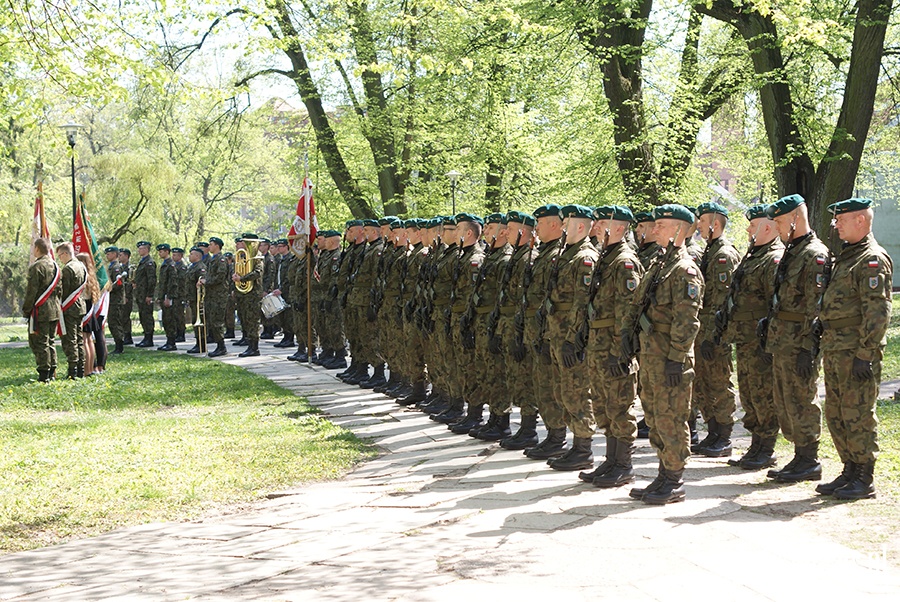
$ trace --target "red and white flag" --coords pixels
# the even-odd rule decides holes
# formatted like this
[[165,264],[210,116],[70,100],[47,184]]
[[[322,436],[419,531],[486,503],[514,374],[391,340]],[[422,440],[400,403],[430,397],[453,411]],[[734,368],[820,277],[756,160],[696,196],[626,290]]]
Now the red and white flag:
[[287,237],[292,249],[295,254],[301,255],[305,253],[306,246],[316,239],[318,226],[313,198],[312,185],[308,177],[304,177],[302,189],[295,216]]

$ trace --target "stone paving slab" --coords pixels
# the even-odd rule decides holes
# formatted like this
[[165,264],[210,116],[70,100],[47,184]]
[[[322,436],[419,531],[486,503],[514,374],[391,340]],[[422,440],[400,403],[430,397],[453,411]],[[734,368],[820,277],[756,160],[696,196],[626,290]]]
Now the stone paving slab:
[[[874,556],[869,557],[815,533],[808,522],[785,509],[804,504],[813,510],[825,503],[812,493],[812,484],[789,487],[768,483],[762,474],[730,469],[719,459],[693,459],[686,475],[688,499],[680,504],[654,508],[629,499],[627,489],[599,490],[520,454],[458,435],[381,395],[345,385],[323,368],[284,360],[294,350],[280,350],[263,341],[259,358],[237,358],[234,353],[220,359],[266,377],[308,398],[327,418],[376,444],[384,453],[338,481],[284,489],[247,508],[187,523],[147,524],[43,549],[0,557],[0,600],[278,600],[431,602],[470,599],[661,600],[694,600],[710,597],[744,600],[834,599],[841,596],[858,600],[895,600],[900,589],[900,573]],[[634,457],[641,483],[655,476],[657,459],[644,441]],[[596,438],[594,456],[604,454],[601,438]],[[845,505],[828,511],[850,513]]]

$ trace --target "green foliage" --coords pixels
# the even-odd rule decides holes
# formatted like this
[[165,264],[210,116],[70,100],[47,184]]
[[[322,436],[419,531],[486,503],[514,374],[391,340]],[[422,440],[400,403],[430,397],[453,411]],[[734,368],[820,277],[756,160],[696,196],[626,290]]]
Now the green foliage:
[[104,376],[76,381],[57,381],[48,385],[32,382],[33,358],[26,348],[0,353],[0,471],[5,476],[0,487],[0,550],[11,551],[36,547],[138,523],[189,518],[215,505],[255,499],[268,490],[307,481],[334,478],[372,451],[355,437],[325,420],[305,401],[265,379],[219,363],[179,356],[159,356],[139,352],[120,355]]
[[25,245],[16,246],[12,245],[0,245],[0,315],[20,316],[22,300],[25,293],[29,256],[29,247]]

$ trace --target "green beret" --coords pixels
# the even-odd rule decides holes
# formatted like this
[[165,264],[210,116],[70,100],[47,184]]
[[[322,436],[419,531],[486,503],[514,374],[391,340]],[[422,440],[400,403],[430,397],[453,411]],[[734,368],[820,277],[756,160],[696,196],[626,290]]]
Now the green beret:
[[601,220],[613,220],[629,222],[634,221],[634,216],[629,208],[622,206],[613,205],[609,206],[605,206],[597,207],[593,212],[594,219]]
[[565,206],[560,209],[560,215],[563,219],[570,218],[593,219],[593,213],[592,208],[581,205],[571,204]]
[[707,202],[699,205],[696,209],[695,213],[697,217],[710,213],[720,214],[726,217],[729,215],[728,209],[722,205],[716,202]]
[[536,225],[536,220],[532,215],[519,211],[513,210],[508,213],[507,216],[508,223],[518,223],[526,226],[533,227]]
[[288,245],[289,243],[287,238],[280,238],[275,240],[275,244],[278,245]]
[[379,227],[379,224],[377,220],[373,219],[364,219],[361,224],[365,227]]
[[196,251],[197,252],[203,254],[203,250],[200,248],[196,246],[194,246],[190,248],[190,252],[192,253]]
[[156,246],[156,250],[158,251],[162,250],[171,251],[171,248],[169,244],[165,243],[161,243],[157,245]]
[[547,204],[539,207],[533,211],[533,215],[536,219],[538,218],[556,216],[554,217],[559,217],[560,213],[560,206],[553,204]]
[[345,224],[345,227],[348,229],[352,227],[360,226],[364,226],[363,220],[357,219],[350,219],[352,220],[348,220]]
[[416,218],[411,218],[403,221],[403,227],[410,229],[420,229],[420,220]]
[[[321,235],[326,238],[339,237],[343,235],[338,231],[329,229],[322,232]],[[287,244],[287,242],[284,243]]]
[[769,206],[768,204],[757,204],[749,207],[745,212],[745,216],[748,220],[752,220],[760,218],[767,218],[767,210]]
[[767,216],[771,219],[787,214],[798,208],[801,205],[805,204],[804,198],[798,194],[793,194],[781,198],[773,204],[769,205],[766,212]]
[[674,219],[683,221],[689,224],[693,224],[695,220],[694,214],[691,210],[684,206],[679,204],[665,204],[654,209],[654,216],[655,220],[664,219]]
[[384,225],[393,226],[395,223],[401,221],[395,216],[384,216],[378,220],[379,227]]
[[184,254],[184,249],[179,247],[174,247],[171,249],[172,253],[177,253]]
[[873,206],[873,200],[866,198],[851,198],[831,204],[826,209],[835,216],[846,213],[864,210]]
[[263,237],[265,238],[260,239],[260,243],[266,243],[271,245],[272,243],[271,239],[267,238]]
[[244,239],[243,238],[239,236],[240,237],[236,237],[233,239],[235,244],[236,243],[240,242]]
[[503,224],[504,222],[505,214],[499,213],[492,213],[484,217],[484,224]]
[[[210,237],[209,239],[209,243],[213,243],[217,244],[220,248],[224,247],[224,243],[222,239],[218,237]],[[198,246],[200,246],[199,243]]]
[[231,258],[233,257],[233,253],[231,252],[227,252],[222,255],[226,258]]
[[455,216],[454,220],[458,224],[464,222],[476,223],[480,225],[484,225],[484,220],[479,216],[473,214],[467,213],[460,213]]
[[390,222],[389,225],[391,229],[392,230],[405,228],[405,222],[401,220],[398,219],[398,220]]
[[205,249],[209,247],[209,243],[204,241],[198,241],[200,242],[196,242],[194,246],[203,249]]
[[245,232],[241,234],[241,238],[244,239],[258,239],[258,236],[254,233]]
[[654,222],[655,220],[652,212],[643,211],[634,213],[634,220],[637,224],[650,222]]
[[455,216],[443,216],[439,218],[441,221],[442,225],[456,225],[456,221],[454,217]]
[[130,258],[131,253],[130,249],[126,248],[119,248],[119,252],[128,255]]
[[144,246],[149,247],[151,246],[151,243],[148,241],[139,241],[136,243],[136,247],[140,247]]
[[109,246],[105,248],[104,252],[107,253],[114,252],[118,252],[119,249],[115,246]]

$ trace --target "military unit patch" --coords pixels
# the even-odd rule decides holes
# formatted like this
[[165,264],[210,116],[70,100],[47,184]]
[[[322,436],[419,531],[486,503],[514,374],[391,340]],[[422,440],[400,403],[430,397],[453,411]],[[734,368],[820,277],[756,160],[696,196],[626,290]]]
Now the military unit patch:
[[821,274],[816,274],[816,282],[817,286],[822,286],[824,283],[824,275],[820,273]]
[[880,278],[879,276],[869,277],[869,287],[874,290],[878,290],[880,282]]
[[626,287],[629,291],[633,291],[636,289],[637,283],[636,279],[627,279],[626,282]]
[[699,292],[699,288],[696,284],[690,283],[687,286],[687,296],[691,299],[696,299]]
[[586,286],[590,286],[592,280],[592,276],[590,275],[585,275],[583,278],[584,283]]
[[726,272],[722,272],[718,274],[718,278],[721,283],[726,283],[728,279],[728,273]]

